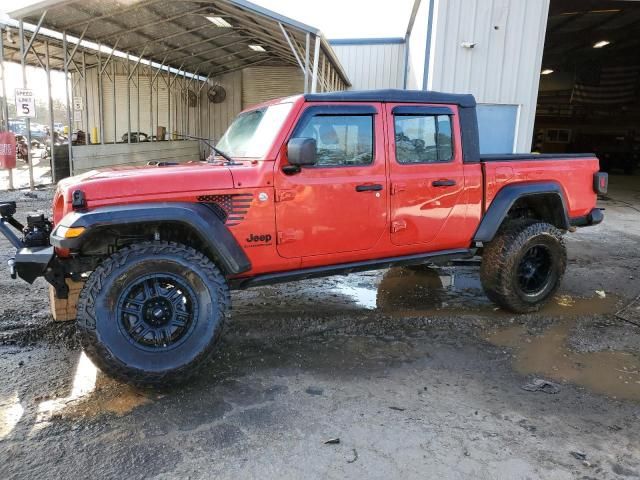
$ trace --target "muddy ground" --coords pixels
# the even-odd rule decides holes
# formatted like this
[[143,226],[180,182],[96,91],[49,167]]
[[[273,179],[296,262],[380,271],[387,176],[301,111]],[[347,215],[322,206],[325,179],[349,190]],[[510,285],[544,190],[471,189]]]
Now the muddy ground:
[[[103,377],[78,349],[73,338],[73,325],[52,323],[48,313],[46,285],[40,281],[31,286],[0,275],[0,479],[29,478],[324,478],[627,479],[640,477],[640,331],[640,303],[629,305],[640,293],[640,180],[615,176],[608,199],[600,203],[607,209],[605,224],[567,236],[571,262],[560,293],[540,314],[517,316],[496,309],[483,295],[477,279],[478,262],[415,270],[401,268],[261,288],[233,294],[234,312],[219,351],[208,372],[186,387],[161,392],[138,390]],[[31,199],[22,192],[1,195],[3,199],[19,198],[23,212],[30,208],[47,209],[51,191],[40,191]],[[3,265],[12,252],[6,242],[0,244],[0,260]],[[541,392],[522,389],[535,381]]]

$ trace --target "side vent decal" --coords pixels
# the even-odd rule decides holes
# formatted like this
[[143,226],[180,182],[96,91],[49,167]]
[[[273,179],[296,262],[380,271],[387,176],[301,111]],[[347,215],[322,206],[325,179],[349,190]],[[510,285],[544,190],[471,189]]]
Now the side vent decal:
[[212,207],[218,213],[224,213],[223,219],[226,225],[231,226],[239,224],[245,217],[248,212],[253,199],[253,194],[248,193],[244,194],[203,195],[197,197],[197,200]]

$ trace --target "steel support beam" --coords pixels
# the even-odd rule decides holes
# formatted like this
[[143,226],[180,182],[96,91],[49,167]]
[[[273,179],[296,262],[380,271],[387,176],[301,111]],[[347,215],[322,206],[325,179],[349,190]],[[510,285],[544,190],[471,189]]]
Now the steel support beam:
[[[23,20],[20,20],[19,25],[19,35],[21,59],[22,81],[23,88],[27,89],[26,64],[26,52]],[[28,161],[29,177],[29,181],[30,189],[33,190],[35,185],[33,173],[33,159],[31,149],[31,122],[30,117],[26,117],[27,141],[27,149],[28,153],[27,157]],[[41,24],[46,10],[40,20]]]
[[282,23],[278,22],[278,24],[291,50],[298,64],[303,72],[304,74],[305,70],[305,67],[299,57],[295,47],[294,46],[286,30],[282,24]]
[[63,32],[64,67],[65,87],[66,96],[67,118],[69,127],[68,140],[68,152],[70,172],[73,176],[74,171],[72,143],[73,133],[73,123],[71,111],[69,85],[69,79],[68,77],[69,73],[68,69],[69,61],[68,63],[67,37],[66,32]]
[[[50,152],[50,161],[52,178],[52,182],[55,183],[59,180],[57,175],[55,163],[55,154],[54,150],[55,142],[54,115],[52,93],[52,88],[50,70],[49,43],[47,39],[45,42],[45,58],[47,82],[49,116],[49,130]],[[45,145],[45,152],[46,150],[46,143]]]
[[321,42],[320,37],[316,35],[315,38],[314,54],[313,67],[312,78],[311,93],[317,93],[319,63],[320,45]]
[[[2,109],[3,107],[4,121],[4,128],[9,132],[9,119],[8,102],[6,88],[6,71],[4,67],[4,29],[0,28],[0,67],[1,83],[3,102]],[[8,176],[9,190],[14,190],[13,177],[13,169],[9,169]]]
[[305,58],[304,81],[304,93],[308,93],[309,89],[309,84],[310,68],[309,64],[310,58],[310,34],[308,31],[305,36]]

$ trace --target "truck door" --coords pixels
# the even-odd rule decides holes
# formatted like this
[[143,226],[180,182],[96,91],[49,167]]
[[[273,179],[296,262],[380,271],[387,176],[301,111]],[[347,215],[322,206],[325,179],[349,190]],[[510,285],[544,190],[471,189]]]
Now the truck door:
[[460,134],[455,106],[416,106],[387,104],[389,138],[389,166],[391,214],[391,241],[396,245],[427,244],[431,251],[455,247],[465,233],[456,227],[457,221],[451,222],[452,218],[464,220],[466,207],[463,194],[465,190]]
[[275,176],[277,240],[277,249],[280,255],[289,258],[349,252],[360,252],[373,248],[387,229],[387,186],[383,121],[383,112],[380,104],[316,104],[310,103],[305,105],[290,138],[314,138],[317,144],[317,161],[315,165],[302,167],[297,173],[286,174],[282,168],[286,163],[286,155],[281,156]]

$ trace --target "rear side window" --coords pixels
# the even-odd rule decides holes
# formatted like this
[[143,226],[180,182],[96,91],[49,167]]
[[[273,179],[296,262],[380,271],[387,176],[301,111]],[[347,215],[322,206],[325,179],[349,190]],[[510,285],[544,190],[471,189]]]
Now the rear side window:
[[373,116],[369,115],[315,115],[310,118],[300,131],[296,133],[296,137],[311,138],[315,139],[317,143],[317,166],[359,166],[373,164]]
[[452,160],[453,154],[451,119],[450,115],[394,115],[396,154],[397,163],[404,164],[448,162]]

